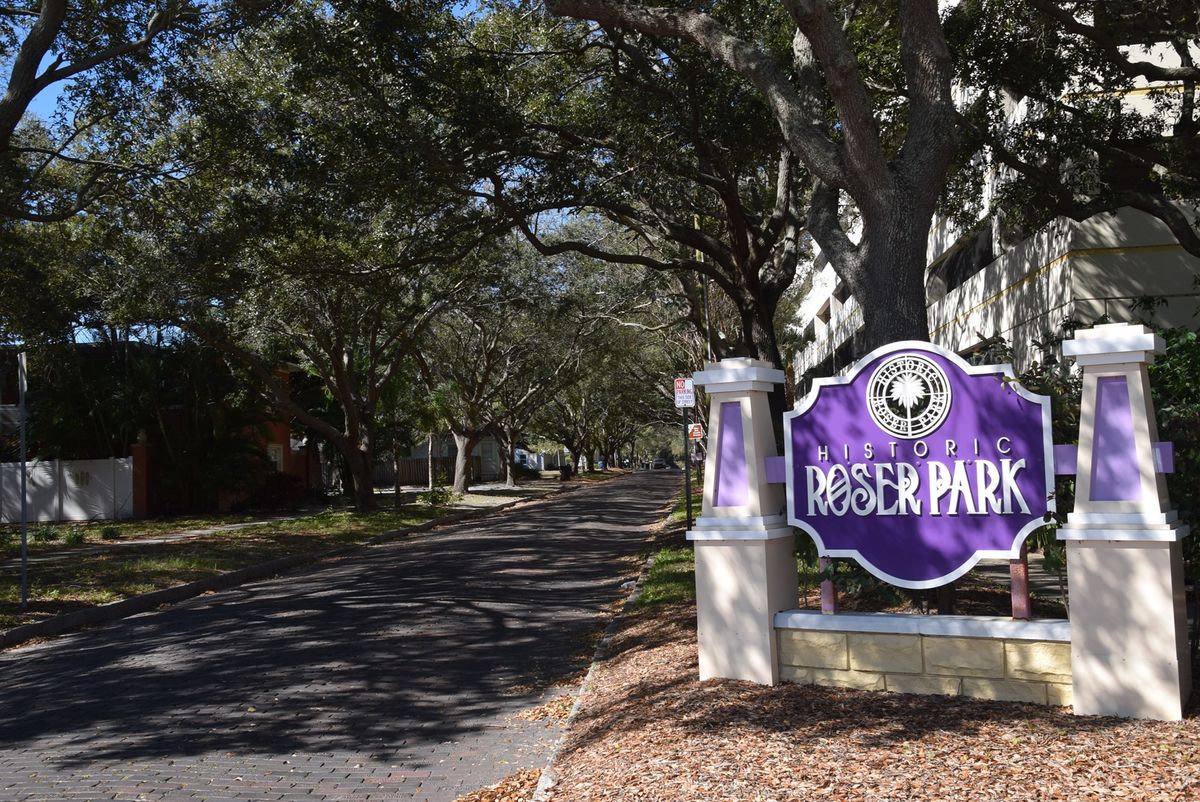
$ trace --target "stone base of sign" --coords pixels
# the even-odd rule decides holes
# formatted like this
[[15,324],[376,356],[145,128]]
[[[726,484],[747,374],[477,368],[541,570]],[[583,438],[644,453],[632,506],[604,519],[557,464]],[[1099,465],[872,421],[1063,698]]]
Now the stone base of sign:
[[1180,720],[1191,691],[1190,656],[1188,650],[1182,552],[1179,542],[1068,541],[1068,566],[1071,595],[1071,616],[1076,638],[1074,645],[1075,711],[1081,714],[1099,714],[1165,720]]
[[1019,621],[961,616],[930,617],[875,614],[826,615],[805,611],[789,611],[775,616],[781,679],[795,683],[916,694],[957,695],[994,700],[1029,702],[1047,705],[1071,705],[1073,700],[1070,625],[1065,621]]
[[773,626],[773,616],[776,611],[794,606],[798,596],[798,579],[795,567],[794,540],[790,528],[784,527],[773,532],[782,536],[766,539],[773,530],[763,530],[757,540],[695,540],[699,671],[701,680],[718,677],[746,680],[768,685],[777,684],[780,678],[776,639]]

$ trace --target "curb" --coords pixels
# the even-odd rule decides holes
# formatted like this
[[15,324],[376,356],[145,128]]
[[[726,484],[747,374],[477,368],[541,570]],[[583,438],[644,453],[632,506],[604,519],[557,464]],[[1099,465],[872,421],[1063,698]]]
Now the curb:
[[[575,692],[574,702],[563,724],[563,733],[541,771],[538,783],[529,802],[550,802],[552,792],[557,783],[553,769],[553,765],[562,749],[563,742],[571,727],[581,710],[583,696],[590,686],[596,668],[605,655],[618,628],[624,618],[640,597],[650,570],[656,558],[652,554],[644,563],[631,591],[623,603],[621,609],[611,620],[597,643],[589,668]],[[673,501],[664,507],[664,516],[669,515],[675,502]]]
[[454,513],[403,529],[386,531],[361,543],[309,554],[291,555],[229,571],[199,580],[153,591],[126,599],[55,616],[42,621],[17,626],[0,633],[0,649],[12,647],[36,638],[56,636],[78,629],[118,620],[147,612],[161,606],[180,602],[211,591],[224,590],[252,581],[279,575],[298,567],[330,559],[346,556],[369,547],[446,525],[505,511],[518,505],[536,503],[561,496],[591,484],[580,483],[562,487],[535,498],[522,498],[496,506]]

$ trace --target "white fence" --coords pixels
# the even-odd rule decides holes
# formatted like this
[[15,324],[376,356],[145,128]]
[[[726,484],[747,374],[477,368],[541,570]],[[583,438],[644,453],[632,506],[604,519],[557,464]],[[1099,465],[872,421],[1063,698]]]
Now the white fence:
[[[127,519],[133,516],[132,476],[133,458],[28,462],[27,483],[28,516],[30,521],[83,521],[103,519]],[[20,463],[0,463],[0,523],[16,523],[20,521]]]

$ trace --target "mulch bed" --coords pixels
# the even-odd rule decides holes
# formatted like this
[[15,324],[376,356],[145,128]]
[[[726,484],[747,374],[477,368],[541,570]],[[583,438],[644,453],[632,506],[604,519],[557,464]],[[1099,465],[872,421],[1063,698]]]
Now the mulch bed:
[[523,769],[506,778],[499,783],[484,789],[478,790],[458,798],[453,802],[527,802],[532,796],[537,786],[541,773],[541,769]]
[[1013,802],[1020,800],[1200,800],[1200,721],[1194,715],[1180,724],[1074,716],[1065,709],[944,697],[915,696],[790,685],[768,688],[738,681],[697,681],[694,605],[653,606],[626,617],[584,696],[581,711],[556,762],[555,802],[606,800],[694,802],[813,800],[947,800]]

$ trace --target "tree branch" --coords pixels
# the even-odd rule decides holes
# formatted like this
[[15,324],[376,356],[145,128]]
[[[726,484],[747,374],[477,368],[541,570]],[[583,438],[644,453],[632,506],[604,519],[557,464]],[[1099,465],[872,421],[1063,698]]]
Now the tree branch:
[[21,45],[13,62],[5,95],[0,100],[0,154],[7,150],[13,133],[20,122],[29,104],[39,91],[37,71],[45,55],[49,50],[62,27],[67,11],[67,0],[42,0],[40,12]]
[[547,0],[547,8],[552,14],[596,21],[603,25],[625,27],[648,35],[684,38],[696,44],[749,81],[763,94],[789,144],[824,181],[839,186],[846,183],[845,167],[837,148],[824,132],[820,121],[803,112],[810,106],[799,95],[787,76],[771,58],[753,45],[731,34],[707,14],[690,11],[643,7],[614,0]]
[[[820,67],[840,119],[848,179],[871,196],[877,196],[889,189],[887,162],[880,140],[871,100],[862,82],[855,55],[841,23],[834,18],[825,0],[782,0],[783,4],[807,42]],[[830,180],[818,171],[814,171],[823,182],[835,186],[841,186],[840,182]],[[793,55],[797,54],[797,43],[793,39]]]
[[[1167,67],[1151,62],[1131,59],[1122,53],[1117,42],[1096,26],[1081,22],[1072,14],[1064,9],[1052,0],[1026,0],[1030,5],[1057,22],[1068,32],[1086,38],[1096,45],[1101,55],[1128,76],[1160,81],[1200,80],[1200,70],[1194,66]],[[1117,4],[1121,7],[1132,8],[1137,5]]]
[[[939,182],[956,151],[958,142],[956,112],[951,93],[952,62],[939,19],[936,0],[900,0],[901,52],[906,79],[909,104],[907,133],[898,158],[899,170],[908,184],[917,186]],[[932,204],[937,196],[926,194]]]

